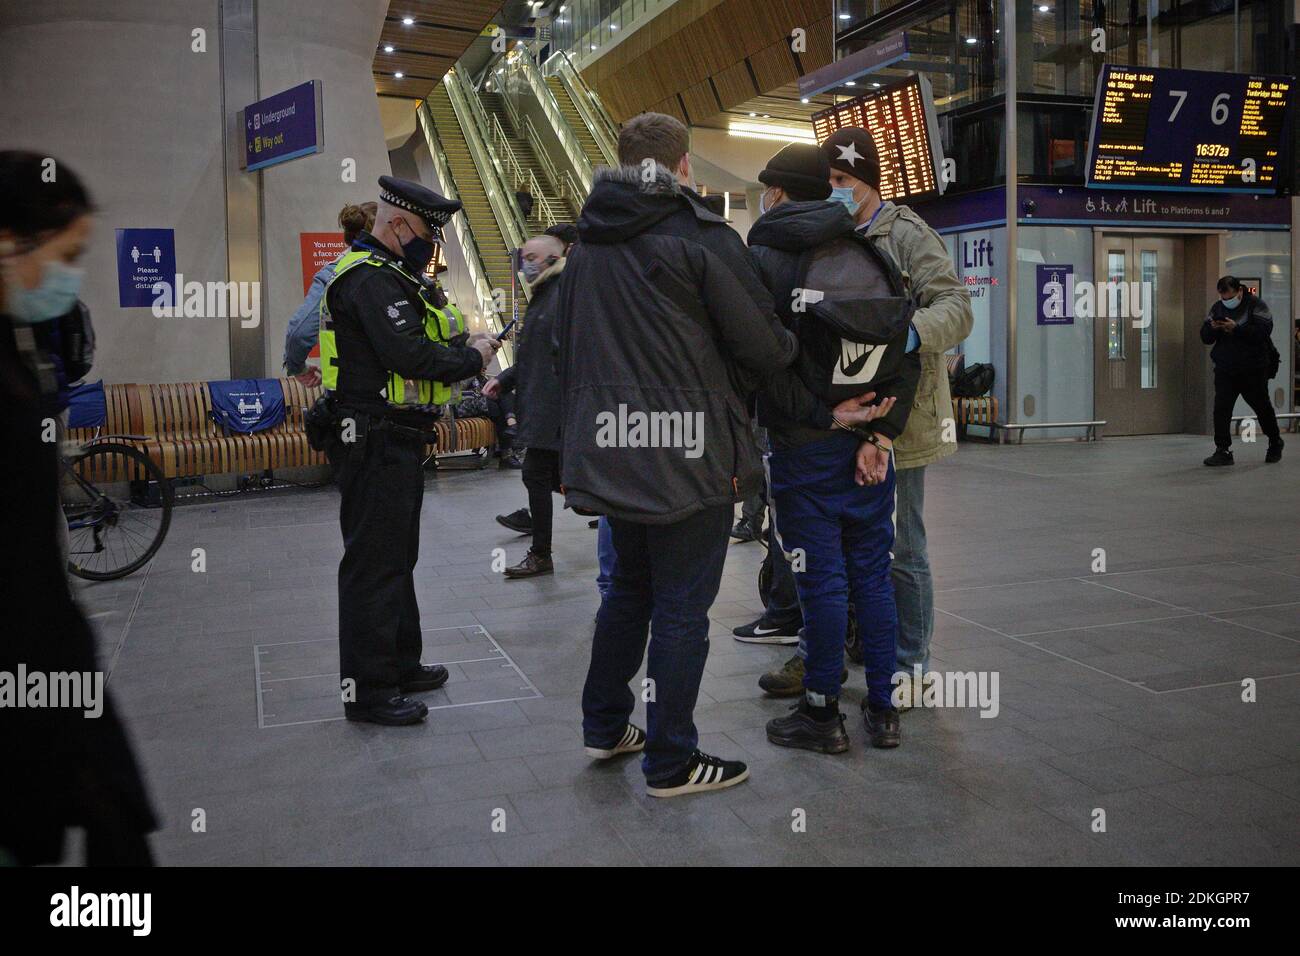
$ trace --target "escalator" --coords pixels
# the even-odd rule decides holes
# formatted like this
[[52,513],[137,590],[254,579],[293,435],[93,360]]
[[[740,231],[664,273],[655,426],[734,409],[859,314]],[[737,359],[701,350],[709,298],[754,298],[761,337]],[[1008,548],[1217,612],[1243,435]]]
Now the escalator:
[[566,201],[565,190],[552,181],[554,170],[548,175],[549,158],[545,162],[524,133],[517,130],[502,93],[497,92],[480,92],[479,98],[485,110],[495,121],[494,145],[498,146],[498,156],[503,160],[515,190],[526,192],[533,196],[534,204],[527,220],[530,235],[539,233],[558,222],[570,221],[577,210]]
[[453,180],[491,288],[496,289],[510,289],[512,276],[511,250],[489,200],[484,183],[454,109],[446,86],[440,82],[428,97],[427,103],[441,141]]
[[593,168],[608,163],[590,129],[586,124],[559,76],[551,76],[546,78],[547,85],[551,90],[562,113],[576,137]]

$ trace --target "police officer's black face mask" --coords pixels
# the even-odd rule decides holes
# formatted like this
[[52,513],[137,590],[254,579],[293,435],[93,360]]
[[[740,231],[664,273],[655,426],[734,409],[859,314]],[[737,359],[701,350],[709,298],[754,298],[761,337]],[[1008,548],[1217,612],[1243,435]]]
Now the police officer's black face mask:
[[[401,243],[403,262],[412,273],[417,276],[422,275],[432,258],[436,247],[432,240],[421,238],[412,231],[411,239]],[[390,224],[396,236],[397,232],[395,224],[400,221],[409,232],[412,228],[403,220],[393,220]]]

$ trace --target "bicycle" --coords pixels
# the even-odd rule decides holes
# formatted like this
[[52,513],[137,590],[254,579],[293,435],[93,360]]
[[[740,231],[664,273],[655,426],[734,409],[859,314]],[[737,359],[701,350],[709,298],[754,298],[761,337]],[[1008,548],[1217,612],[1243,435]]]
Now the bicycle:
[[60,493],[62,508],[69,532],[68,572],[86,580],[104,581],[122,578],[144,566],[160,548],[169,528],[174,500],[171,483],[147,454],[127,442],[145,441],[141,435],[97,435],[77,448],[71,456],[61,454]]

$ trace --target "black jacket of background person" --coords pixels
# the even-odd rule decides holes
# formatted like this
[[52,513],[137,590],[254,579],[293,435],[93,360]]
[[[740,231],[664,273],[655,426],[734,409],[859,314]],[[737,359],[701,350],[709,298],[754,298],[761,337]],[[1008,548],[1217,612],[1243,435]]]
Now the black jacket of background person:
[[[642,182],[640,166],[600,170],[578,223],[580,240],[571,250],[560,282],[558,332],[563,423],[562,482],[569,507],[645,524],[676,523],[703,509],[741,499],[762,487],[762,470],[746,407],[748,398],[766,377],[792,363],[798,351],[797,340],[782,327],[740,237],[660,166],[655,181]],[[619,413],[620,405],[628,412],[677,412],[703,416],[702,455],[691,459],[681,447],[602,447],[598,440],[598,415]]]
[[518,423],[514,443],[520,447],[559,451],[561,447],[560,434],[560,388],[553,347],[557,313],[556,307],[561,277],[567,260],[561,259],[538,276],[526,311],[523,330],[519,337],[514,364],[497,376],[503,392],[516,391],[516,412]]
[[[90,626],[72,598],[56,530],[56,520],[63,520],[58,497],[58,443],[43,440],[44,420],[53,413],[51,389],[44,394],[29,353],[19,351],[17,337],[29,331],[0,314],[0,444],[6,451],[6,466],[0,469],[0,525],[5,531],[5,547],[0,550],[0,577],[6,596],[0,628],[0,670],[17,679],[18,665],[23,663],[28,674],[84,673],[97,671],[95,641]],[[0,785],[0,849],[13,854],[24,865],[54,862],[63,856],[65,827],[82,827],[107,832],[143,834],[155,829],[156,822],[130,746],[105,688],[104,711],[97,719],[84,716],[84,710],[61,707],[0,707],[0,762],[5,780]]]
[[[799,339],[800,353],[795,365],[772,379],[758,397],[759,422],[767,428],[774,448],[790,448],[826,437],[826,430],[833,428],[830,408],[845,398],[875,390],[878,401],[891,396],[898,400],[891,412],[869,425],[870,430],[895,440],[905,428],[921,374],[919,354],[905,352],[913,304],[903,291],[901,276],[888,256],[855,231],[855,224],[841,202],[785,202],[758,219],[748,236],[754,259],[785,324]],[[838,327],[843,322],[872,340],[883,352],[871,377],[861,382],[832,384],[837,364],[867,368],[873,345],[844,344]],[[795,290],[806,288],[809,292],[798,296]]]
[[[425,379],[449,383],[458,382],[477,374],[482,368],[482,358],[476,349],[457,345],[444,347],[429,340],[424,331],[425,310],[419,295],[420,287],[390,268],[359,264],[330,284],[326,293],[335,331],[339,368],[336,396],[344,407],[391,419],[409,427],[428,428],[429,416],[425,413],[388,408],[384,395],[390,370],[410,379]],[[371,234],[362,232],[352,249],[365,249],[391,261],[394,257]],[[428,293],[443,305],[446,299],[432,289]]]
[[[1263,300],[1242,288],[1242,302],[1234,309],[1228,309],[1221,299],[1214,302],[1200,330],[1200,337],[1205,344],[1212,345],[1211,358],[1216,368],[1230,374],[1265,372],[1270,368],[1272,353],[1270,347],[1273,319],[1270,310]],[[1211,322],[1216,319],[1230,319],[1238,325],[1230,334],[1213,328]]]

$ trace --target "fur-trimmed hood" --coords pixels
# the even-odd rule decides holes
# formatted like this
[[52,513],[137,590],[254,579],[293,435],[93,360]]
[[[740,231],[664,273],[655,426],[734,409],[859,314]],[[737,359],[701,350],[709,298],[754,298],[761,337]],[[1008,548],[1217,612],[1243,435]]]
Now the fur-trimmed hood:
[[624,166],[613,168],[601,168],[596,171],[592,190],[577,224],[581,242],[614,243],[624,241],[645,231],[664,219],[684,208],[690,208],[701,221],[725,223],[724,219],[705,208],[693,191],[679,185],[674,174],[662,165],[656,164],[652,178],[647,178],[645,168],[638,166]]

